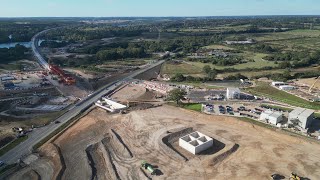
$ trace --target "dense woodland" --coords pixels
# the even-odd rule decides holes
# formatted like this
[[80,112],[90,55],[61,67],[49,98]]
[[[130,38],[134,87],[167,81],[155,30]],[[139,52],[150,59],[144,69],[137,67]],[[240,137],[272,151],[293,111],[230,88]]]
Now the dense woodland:
[[30,51],[27,48],[19,44],[15,46],[15,47],[7,49],[8,48],[0,48],[0,64],[4,64],[9,63],[26,58],[27,57],[26,52]]

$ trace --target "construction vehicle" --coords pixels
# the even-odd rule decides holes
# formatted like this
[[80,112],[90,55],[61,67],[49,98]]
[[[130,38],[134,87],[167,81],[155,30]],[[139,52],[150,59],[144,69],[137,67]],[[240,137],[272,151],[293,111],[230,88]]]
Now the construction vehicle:
[[291,173],[291,175],[289,179],[290,180],[301,180],[302,178],[296,174],[295,173]]
[[147,161],[142,161],[141,166],[143,168],[146,170],[148,170],[151,174],[152,175],[156,175],[156,172],[152,165],[146,162]]
[[312,90],[320,78],[320,76],[318,77],[317,77],[315,81],[311,87],[310,86],[309,93],[313,92],[312,91]]
[[271,177],[272,180],[280,180],[285,179],[285,177],[279,174],[272,174]]

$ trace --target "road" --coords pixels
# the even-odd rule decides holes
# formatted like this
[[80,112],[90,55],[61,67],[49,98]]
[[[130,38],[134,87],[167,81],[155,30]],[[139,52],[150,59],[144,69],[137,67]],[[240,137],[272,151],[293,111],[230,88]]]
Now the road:
[[[38,37],[43,34],[53,29],[48,29],[46,30],[45,30],[36,34],[36,35],[32,37],[31,42],[31,47],[34,55],[38,61],[39,64],[45,69],[49,70],[49,65],[41,55],[39,52],[38,47],[38,41],[39,41]],[[52,28],[55,29],[57,28]]]
[[28,135],[29,137],[27,140],[21,143],[13,149],[8,152],[0,158],[0,160],[5,162],[8,164],[17,163],[18,159],[26,155],[31,153],[33,146],[49,135],[65,123],[67,122],[80,113],[84,110],[93,105],[97,100],[113,91],[114,90],[123,83],[130,80],[136,76],[157,66],[163,63],[165,61],[158,61],[157,63],[153,64],[146,68],[135,72],[126,77],[122,79],[108,84],[101,88],[95,92],[90,96],[80,102],[69,108],[69,111],[64,114],[60,117],[55,120],[62,122],[58,124],[52,123],[44,127],[36,129]]
[[[52,133],[64,124],[94,104],[97,100],[113,91],[114,90],[123,83],[130,80],[136,76],[153,68],[161,64],[165,61],[159,61],[143,69],[136,71],[132,73],[126,77],[116,81],[108,84],[96,91],[90,96],[86,98],[69,108],[69,110],[64,114],[56,119],[55,121],[59,121],[62,122],[58,124],[52,123],[44,127],[35,129],[28,135],[28,139],[17,146],[2,156],[1,155],[0,160],[7,164],[11,164],[15,163],[22,157],[31,153],[34,145],[35,145]],[[44,59],[40,54],[37,49],[37,37],[48,30],[39,33],[32,38],[32,48],[39,62],[43,68],[47,68],[48,63]]]

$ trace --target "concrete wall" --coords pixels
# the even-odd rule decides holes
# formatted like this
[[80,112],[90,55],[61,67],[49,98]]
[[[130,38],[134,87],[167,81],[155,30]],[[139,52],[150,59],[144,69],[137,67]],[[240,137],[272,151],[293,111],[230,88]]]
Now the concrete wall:
[[277,117],[269,116],[269,123],[276,125],[281,121],[282,121],[282,117]]
[[160,72],[162,65],[163,64],[159,65],[143,73],[142,73],[135,77],[133,78],[144,80],[148,80],[155,79],[159,76],[158,75]]
[[[102,99],[104,100],[100,101],[99,101],[95,103],[95,105],[106,110],[110,112],[118,112],[127,108],[127,106],[123,105],[108,99],[103,97]],[[102,103],[106,103],[105,105]]]
[[199,132],[194,132],[192,133],[180,138],[179,141],[179,146],[183,148],[193,154],[197,154],[213,146],[213,139]]

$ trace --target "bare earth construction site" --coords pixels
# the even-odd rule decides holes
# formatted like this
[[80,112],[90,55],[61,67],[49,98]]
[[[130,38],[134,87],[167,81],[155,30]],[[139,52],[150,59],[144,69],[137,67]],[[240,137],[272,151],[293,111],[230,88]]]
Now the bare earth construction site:
[[[111,114],[97,108],[91,111],[63,133],[40,148],[40,158],[11,176],[10,179],[237,179],[241,178],[252,179],[269,179],[271,174],[276,173],[287,175],[294,171],[311,179],[320,179],[320,157],[316,150],[320,148],[319,144],[290,136],[284,133],[256,126],[232,117],[218,116],[211,116],[166,105],[142,110],[133,110],[126,114]],[[195,131],[199,131],[214,139],[213,147],[195,156],[178,146],[179,138]],[[141,167],[142,160],[150,163],[156,171],[152,176],[148,171]],[[114,97],[122,98],[119,94],[115,93]]]

